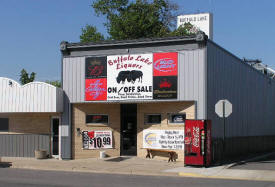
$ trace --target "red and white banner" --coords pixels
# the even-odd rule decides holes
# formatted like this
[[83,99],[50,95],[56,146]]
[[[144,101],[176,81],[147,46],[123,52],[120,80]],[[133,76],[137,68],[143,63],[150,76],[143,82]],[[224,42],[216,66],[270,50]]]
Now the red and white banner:
[[83,149],[104,149],[113,148],[112,135],[112,131],[83,131],[82,134],[83,145]]
[[154,58],[153,56],[154,62],[153,66],[154,68],[154,72],[153,70],[154,76],[177,76],[178,74],[178,53],[176,52],[171,52],[169,53],[154,53]]
[[99,79],[86,79],[85,82],[85,99],[86,101],[101,100],[106,100],[107,96],[107,80],[106,78],[103,78]]

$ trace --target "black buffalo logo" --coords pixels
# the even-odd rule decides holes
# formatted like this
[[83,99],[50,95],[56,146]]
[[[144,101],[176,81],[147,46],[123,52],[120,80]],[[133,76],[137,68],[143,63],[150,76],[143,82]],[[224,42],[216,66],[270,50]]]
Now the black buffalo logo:
[[134,83],[135,83],[135,82],[138,78],[138,82],[141,82],[142,84],[142,79],[143,75],[142,71],[133,70],[131,71],[120,71],[116,79],[117,83],[123,82],[121,83],[124,84],[126,80],[129,82]]

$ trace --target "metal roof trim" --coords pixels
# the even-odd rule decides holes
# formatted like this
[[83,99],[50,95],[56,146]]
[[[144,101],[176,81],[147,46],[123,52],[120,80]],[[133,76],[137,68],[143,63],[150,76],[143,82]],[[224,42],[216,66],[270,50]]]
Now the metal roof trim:
[[177,42],[178,41],[192,41],[197,42],[197,40],[196,35],[193,35],[189,37],[175,37],[157,38],[147,39],[129,40],[123,40],[107,41],[95,43],[67,43],[67,49],[90,48],[97,47],[115,46],[128,45],[140,44],[155,43]]

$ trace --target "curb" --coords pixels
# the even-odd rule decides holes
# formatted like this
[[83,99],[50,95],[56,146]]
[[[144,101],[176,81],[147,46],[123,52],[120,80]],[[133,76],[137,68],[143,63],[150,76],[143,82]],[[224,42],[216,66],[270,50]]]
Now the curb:
[[224,176],[220,175],[222,176],[214,175],[204,175],[200,174],[192,173],[179,172],[179,176],[184,177],[200,178],[209,179],[216,179],[233,180],[238,180],[255,181],[261,181],[274,182],[275,180],[275,179],[271,180],[272,179],[257,179],[253,178],[237,177]]
[[103,171],[87,170],[83,170],[75,168],[64,169],[60,168],[57,169],[49,168],[31,167],[29,166],[12,166],[9,168],[18,169],[34,170],[47,171],[51,171],[62,172],[60,171],[67,172],[72,172],[87,173],[104,174],[108,174],[127,175],[131,175],[150,176],[159,176],[174,177],[178,177],[180,176],[176,173],[157,172],[157,173],[148,172],[140,171]]

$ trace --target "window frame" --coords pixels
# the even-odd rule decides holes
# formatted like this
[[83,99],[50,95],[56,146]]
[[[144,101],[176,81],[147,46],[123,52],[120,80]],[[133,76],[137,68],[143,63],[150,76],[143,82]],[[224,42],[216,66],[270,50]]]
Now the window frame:
[[[162,114],[160,113],[145,113],[144,116],[144,124],[147,125],[160,125],[162,121]],[[148,117],[151,116],[160,116],[160,122],[158,123],[152,123],[148,122],[149,117],[148,119]]]
[[[109,124],[109,115],[107,114],[86,114],[85,117],[85,124],[88,126],[98,126],[96,125],[103,126],[108,126]],[[90,116],[88,115],[93,116],[107,116],[107,123],[101,123],[103,122],[99,123],[94,122],[90,123],[92,122],[88,123],[87,120],[87,116]]]
[[[9,123],[9,118],[1,117],[0,116],[0,120],[3,119],[5,120],[6,118],[7,122],[7,130],[1,130],[0,128],[0,133],[2,133],[9,132],[10,128]],[[0,125],[1,125],[1,124],[0,123]]]

